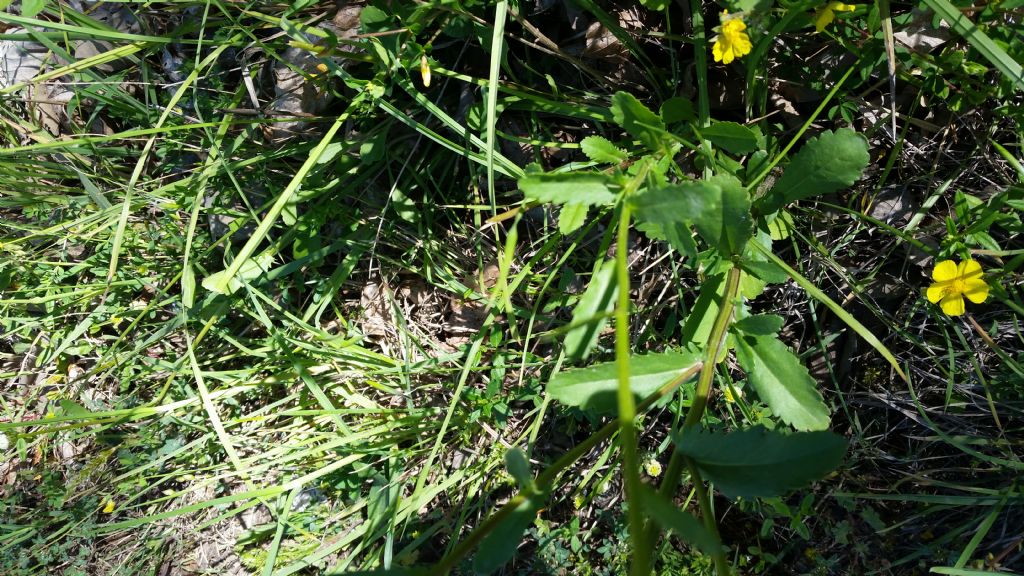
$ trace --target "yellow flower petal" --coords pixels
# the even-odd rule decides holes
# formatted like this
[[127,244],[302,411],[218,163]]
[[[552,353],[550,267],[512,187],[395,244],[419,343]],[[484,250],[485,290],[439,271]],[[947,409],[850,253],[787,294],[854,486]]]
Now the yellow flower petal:
[[964,280],[965,288],[964,295],[972,302],[978,304],[983,303],[987,298],[989,291],[989,286],[983,280],[976,278],[967,278]]
[[950,286],[950,282],[944,282],[940,283],[935,283],[928,287],[926,293],[927,299],[932,303],[938,303],[948,293]]
[[107,514],[112,513],[115,509],[115,502],[111,499],[109,500],[108,500],[106,504],[102,510],[102,512]]
[[[722,42],[717,36],[713,45],[712,50],[713,58],[715,62],[722,62],[725,56],[724,46]],[[731,62],[732,58],[731,51],[729,53],[729,60],[725,63]]]
[[958,274],[958,268],[955,262],[951,260],[945,260],[936,264],[932,274],[933,279],[938,282],[947,282],[956,278]]
[[834,20],[834,12],[828,7],[827,7],[816,10],[814,18],[814,23],[817,33],[823,32],[826,27]]
[[[724,21],[721,25],[721,33],[715,39],[712,49],[714,61],[729,64],[735,59],[750,53],[753,45],[745,31],[746,25],[740,18],[735,17]],[[725,12],[722,13],[723,18],[729,13]]]
[[977,261],[971,260],[967,260],[960,263],[958,267],[958,275],[965,279],[972,278],[980,278],[983,273],[981,265]]
[[962,296],[958,294],[951,294],[942,299],[940,305],[943,312],[950,316],[958,316],[963,314],[965,310],[965,305]]

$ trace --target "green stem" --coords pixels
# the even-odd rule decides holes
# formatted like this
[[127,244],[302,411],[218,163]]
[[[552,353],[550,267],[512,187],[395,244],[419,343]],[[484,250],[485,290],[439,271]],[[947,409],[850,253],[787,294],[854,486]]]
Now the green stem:
[[[698,381],[693,402],[681,427],[684,433],[700,422],[705,411],[714,377],[715,369],[732,315],[734,302],[739,292],[741,270],[734,266],[729,270],[716,317],[706,345],[704,363]],[[679,453],[674,451],[671,456],[660,489],[661,494],[668,498],[672,498],[682,476],[686,461]],[[647,546],[652,549],[657,535],[656,527],[649,523],[643,536]],[[699,494],[704,488],[702,479],[696,469],[691,468],[691,479]],[[729,575],[728,571],[724,572],[718,567],[719,576]],[[701,506],[707,523],[707,511]],[[720,566],[717,557],[716,566]],[[709,521],[714,522],[713,516]],[[717,528],[713,533],[717,534]]]
[[628,517],[630,537],[634,559],[630,574],[647,576],[650,572],[650,557],[643,540],[644,516],[637,497],[640,486],[639,463],[635,422],[636,416],[636,407],[630,384],[630,344],[629,327],[630,283],[628,267],[628,240],[630,213],[629,206],[623,203],[621,207],[616,248],[617,290],[618,297],[615,313],[615,342],[618,382],[617,397],[619,420],[619,441],[622,452],[622,474],[624,479],[626,498],[629,503]]
[[741,275],[741,270],[735,266],[729,269],[718,313],[708,340],[704,368],[701,372],[695,394],[694,401],[689,410],[683,425],[684,430],[698,424],[702,419],[708,400],[714,377],[715,367],[723,346],[727,330],[732,316],[734,301],[738,294]]
[[[711,501],[709,492],[702,480],[698,469],[692,460],[686,458],[686,464],[690,472],[694,487],[697,493],[699,504],[705,527],[714,537],[720,545],[721,539]],[[713,558],[718,576],[730,576],[731,568],[725,553],[725,548],[719,545]]]
[[[525,495],[519,494],[490,516],[479,526],[465,538],[428,573],[429,576],[442,576],[455,567],[485,536],[491,532],[524,501]],[[535,481],[536,489],[542,493],[549,491],[553,483],[562,472],[602,442],[610,438],[619,427],[619,419],[610,422],[561,457],[540,474]],[[637,407],[638,412],[644,412],[659,400],[672,392],[682,383],[688,380],[702,368],[702,364],[698,362],[664,385],[641,402]]]

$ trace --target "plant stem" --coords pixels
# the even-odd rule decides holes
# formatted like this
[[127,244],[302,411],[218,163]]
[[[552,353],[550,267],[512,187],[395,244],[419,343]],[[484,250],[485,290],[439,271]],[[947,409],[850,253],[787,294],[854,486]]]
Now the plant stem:
[[716,363],[723,347],[727,330],[732,316],[734,301],[738,294],[741,275],[741,270],[734,266],[728,272],[719,310],[708,339],[704,367],[700,375],[696,389],[694,401],[689,410],[683,425],[684,430],[698,424],[702,419],[708,400],[714,377]]
[[[711,501],[709,492],[702,480],[698,469],[692,460],[685,458],[686,464],[690,472],[694,487],[697,493],[699,504],[705,527],[714,537],[717,542],[721,545],[721,539]],[[730,576],[731,569],[723,547],[719,545],[717,551],[713,556],[717,576]]]
[[[706,344],[704,364],[697,382],[694,400],[683,423],[682,429],[684,433],[701,421],[706,408],[718,357],[724,344],[726,333],[732,316],[734,299],[738,296],[741,274],[741,270],[734,266],[728,272],[716,318]],[[672,452],[660,489],[662,495],[671,498],[679,484],[686,461],[678,452]],[[657,535],[655,526],[649,523],[643,535],[649,549],[653,549],[653,545]],[[701,477],[695,468],[691,467],[691,479],[698,492],[705,491]],[[729,575],[728,571],[722,572],[716,555],[716,566],[720,576]],[[709,510],[702,505],[702,512],[707,523]],[[714,523],[714,517],[709,520]],[[717,535],[717,528],[713,533]]]
[[630,574],[646,576],[650,571],[650,554],[646,550],[643,537],[644,519],[643,510],[636,504],[640,486],[639,463],[635,422],[636,408],[630,384],[629,288],[628,253],[628,240],[630,213],[628,205],[623,203],[621,207],[616,248],[617,292],[618,297],[615,313],[615,344],[618,381],[617,397],[619,420],[619,442],[622,453],[622,475],[624,479],[626,498],[629,503],[628,518],[633,561]]
[[[431,576],[440,576],[446,574],[468,555],[471,550],[505,518],[522,503],[526,496],[519,494],[491,515],[479,526],[465,538],[427,574]],[[543,493],[548,491],[558,475],[599,444],[611,437],[619,427],[619,419],[610,422],[561,457],[538,476],[535,482],[538,491]],[[641,402],[637,407],[638,412],[644,412],[659,400],[672,392],[682,383],[688,380],[702,368],[702,363],[698,362],[664,385]]]

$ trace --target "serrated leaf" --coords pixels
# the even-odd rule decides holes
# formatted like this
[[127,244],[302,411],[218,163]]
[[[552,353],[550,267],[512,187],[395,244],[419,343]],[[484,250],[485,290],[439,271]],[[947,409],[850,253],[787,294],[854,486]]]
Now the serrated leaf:
[[747,154],[756,150],[758,146],[756,133],[746,126],[733,122],[718,122],[708,127],[704,128],[700,132],[703,137],[709,140],[715,145],[720,147],[731,153],[739,155]]
[[629,158],[623,150],[618,148],[609,140],[600,136],[589,136],[580,141],[581,149],[588,158],[594,162],[614,164],[618,164]]
[[572,173],[551,173],[528,175],[520,179],[518,183],[520,189],[527,199],[543,203],[565,204],[572,203],[585,206],[610,204],[617,198],[612,189],[612,179],[604,174],[592,172],[574,172]]
[[773,213],[789,203],[801,199],[833,192],[851,185],[860,178],[870,159],[867,142],[863,136],[850,129],[843,128],[833,132],[827,131],[806,143],[787,166],[782,177],[768,193],[756,203],[759,212],[765,215]]
[[590,208],[584,204],[571,202],[564,205],[561,209],[558,216],[558,227],[561,234],[567,235],[577,230],[586,223],[586,217]]
[[730,256],[742,254],[745,246],[752,234],[752,223],[749,193],[736,177],[728,174],[713,176],[708,182],[718,188],[718,193],[704,191],[703,206],[693,218],[693,222],[699,232],[709,244],[716,247],[722,254]]
[[704,181],[694,181],[648,189],[631,197],[629,201],[637,219],[661,225],[663,229],[679,223],[692,222],[704,240],[726,255],[740,254],[752,232],[749,195],[737,178],[723,174]]
[[745,334],[757,336],[765,336],[777,333],[783,326],[784,320],[781,316],[769,314],[749,316],[737,321],[733,325],[734,329]]
[[692,515],[680,509],[670,500],[660,494],[646,484],[642,484],[639,493],[639,501],[644,513],[648,516],[665,531],[673,531],[682,539],[707,554],[711,555],[721,551],[721,545],[717,538],[706,529],[701,522]]
[[515,555],[524,533],[531,524],[544,503],[543,497],[536,495],[526,495],[524,501],[510,514],[501,521],[482,541],[472,563],[473,570],[478,574],[490,574],[497,570]]
[[647,189],[628,198],[628,200],[635,217],[640,221],[649,222],[665,227],[677,224],[689,224],[703,207],[703,203],[699,198],[721,194],[715,185],[705,181],[690,181],[682,183]]
[[[552,398],[566,405],[574,406],[604,414],[613,414],[618,410],[616,397],[618,386],[617,364],[613,361],[586,367],[559,372],[548,383],[547,392]],[[632,392],[637,399],[643,399],[699,361],[699,354],[695,351],[681,351],[631,356],[630,361],[630,384]]]
[[761,336],[745,335],[735,339],[737,358],[747,375],[750,383],[760,397],[783,421],[799,430],[822,430],[828,427],[830,420],[829,411],[816,387],[815,383],[799,360],[783,343],[773,336]]
[[617,92],[612,98],[612,105],[611,109],[614,121],[628,133],[639,140],[649,149],[653,151],[661,150],[664,146],[665,127],[660,117],[645,106],[631,94],[624,92]]
[[840,464],[848,445],[846,439],[829,431],[784,433],[759,427],[749,429],[726,433],[689,430],[675,435],[676,450],[693,460],[705,479],[710,481],[727,496],[748,498],[779,496],[823,478]]
[[571,327],[564,339],[567,356],[574,360],[580,360],[588,357],[601,332],[607,324],[610,312],[614,309],[617,292],[615,262],[607,260],[593,276],[590,283],[573,311]]

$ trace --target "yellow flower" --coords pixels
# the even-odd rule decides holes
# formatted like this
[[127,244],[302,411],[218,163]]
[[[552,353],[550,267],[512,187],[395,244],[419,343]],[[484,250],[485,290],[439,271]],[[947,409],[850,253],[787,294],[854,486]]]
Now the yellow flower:
[[964,313],[965,307],[963,295],[976,304],[982,303],[988,298],[989,287],[982,277],[982,269],[979,263],[973,260],[967,260],[957,265],[954,261],[946,260],[936,264],[931,277],[936,281],[928,287],[926,294],[929,301],[933,303],[939,303],[943,312],[951,316],[958,316]]
[[736,58],[741,57],[749,53],[753,47],[748,35],[744,31],[747,25],[738,17],[728,17],[728,10],[722,13],[721,33],[715,37],[712,49],[714,61],[729,64]]
[[662,467],[659,461],[653,458],[649,458],[644,464],[644,469],[648,476],[655,478],[661,475],[662,471]]
[[424,53],[421,56],[420,70],[422,82],[425,88],[430,86],[431,82],[431,70],[428,59]]
[[817,32],[822,32],[828,24],[830,24],[835,18],[834,12],[839,11],[852,11],[856,9],[855,5],[850,5],[837,1],[831,1],[825,6],[816,10],[814,17],[814,23]]
[[112,513],[115,509],[115,503],[112,499],[108,499],[102,511],[103,513],[108,514]]
[[732,387],[728,385],[722,388],[724,400],[728,403],[733,403],[736,401],[736,397],[742,397],[743,393],[741,389],[736,389],[734,395]]

